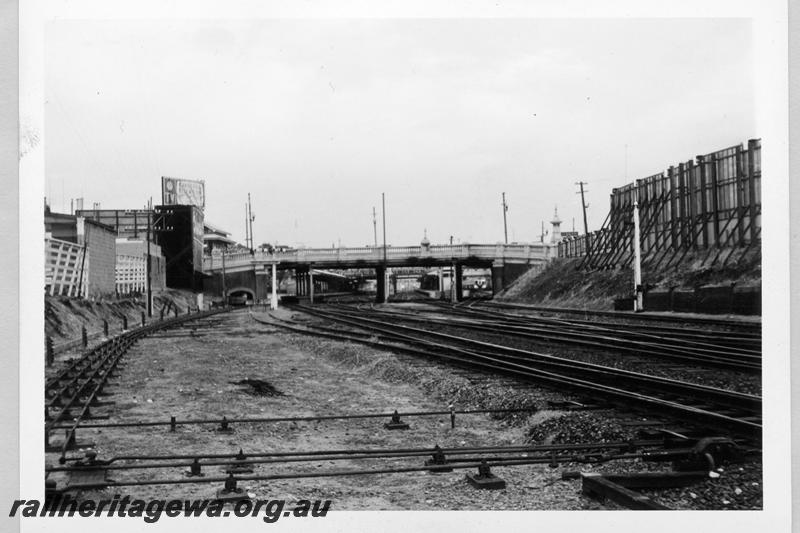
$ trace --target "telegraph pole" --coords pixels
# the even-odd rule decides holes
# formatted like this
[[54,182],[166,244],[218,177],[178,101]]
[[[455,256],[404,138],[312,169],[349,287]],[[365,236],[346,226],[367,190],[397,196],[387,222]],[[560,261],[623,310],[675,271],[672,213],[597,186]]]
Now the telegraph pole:
[[591,244],[589,238],[588,230],[587,215],[586,210],[588,206],[585,202],[584,192],[584,186],[588,183],[580,181],[575,184],[580,186],[580,190],[581,200],[583,216],[584,226],[584,232],[586,236],[586,244],[587,252],[591,252]]
[[383,256],[384,266],[386,266],[387,261],[386,238],[386,229],[385,206],[385,193],[382,193],[382,215],[383,237]]
[[152,317],[152,297],[151,274],[151,251],[150,247],[151,233],[151,221],[152,197],[151,197],[148,204],[147,217],[147,229],[146,238],[147,242],[146,273],[147,310],[148,317]]
[[503,192],[502,195],[503,218],[504,222],[504,238],[505,244],[508,244],[507,231],[507,220],[506,213],[508,209],[506,202],[505,196],[505,192]]
[[384,278],[384,304],[387,300],[388,288],[387,278],[388,280],[388,272],[386,240],[386,228],[385,205],[385,193],[382,193],[382,214],[383,236],[383,256],[384,270],[383,274]]

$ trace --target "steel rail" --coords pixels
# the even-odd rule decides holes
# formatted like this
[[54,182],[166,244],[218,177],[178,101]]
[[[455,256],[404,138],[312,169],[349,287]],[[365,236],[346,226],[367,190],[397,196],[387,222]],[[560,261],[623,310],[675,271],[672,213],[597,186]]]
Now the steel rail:
[[450,322],[463,325],[475,324],[484,327],[499,328],[514,333],[534,335],[542,338],[575,343],[587,343],[586,339],[600,339],[617,344],[612,344],[597,342],[598,346],[608,349],[617,349],[622,348],[633,351],[638,347],[661,350],[660,355],[690,354],[702,358],[714,358],[723,361],[728,360],[759,364],[761,359],[759,350],[720,344],[715,344],[694,339],[672,338],[661,335],[623,331],[607,327],[550,323],[535,324],[507,321],[498,317],[490,320],[465,317],[461,319],[451,317],[425,318],[408,313],[398,313],[381,310],[375,312],[396,316],[408,317],[408,320],[428,320],[444,323]]
[[75,379],[70,374],[78,373],[79,374],[84,371],[86,366],[90,366],[101,351],[110,347],[115,340],[120,337],[117,337],[107,340],[93,348],[85,353],[81,357],[72,359],[68,366],[59,371],[56,375],[46,380],[45,385],[46,391],[61,385],[61,381]]
[[[666,439],[634,439],[623,441],[563,444],[539,444],[508,446],[478,446],[456,447],[438,447],[444,454],[541,452],[628,448],[633,447],[657,447],[665,445]],[[413,448],[397,448],[379,449],[369,448],[293,451],[260,451],[247,453],[245,457],[308,457],[313,458],[326,455],[339,456],[351,454],[366,455],[380,455],[386,453],[417,454],[424,456],[437,452],[437,447],[415,447]],[[243,451],[236,453],[208,454],[203,453],[187,454],[131,455],[116,456],[104,461],[104,465],[120,461],[163,461],[205,459],[233,459],[242,455]],[[84,457],[66,458],[66,462],[79,461],[85,461]]]
[[582,333],[593,331],[605,332],[624,339],[643,340],[651,339],[674,345],[690,347],[696,351],[700,347],[711,350],[760,357],[762,342],[760,337],[744,336],[736,335],[726,331],[709,331],[704,333],[693,331],[677,331],[663,328],[641,327],[618,323],[591,321],[577,321],[557,318],[523,317],[512,314],[478,310],[471,308],[469,310],[455,309],[453,313],[467,317],[479,316],[485,319],[522,326],[547,326]]
[[576,314],[581,315],[620,318],[633,321],[652,322],[670,322],[713,325],[752,330],[761,330],[761,323],[742,320],[731,320],[700,317],[669,316],[646,314],[635,314],[631,312],[619,311],[585,310],[581,309],[538,306],[502,302],[487,301],[482,304],[492,307],[501,307],[562,314]]
[[[487,356],[479,356],[475,359],[467,361],[462,358],[439,353],[431,353],[430,349],[446,349],[446,346],[429,343],[429,350],[422,350],[342,335],[325,332],[317,332],[312,329],[295,327],[284,324],[276,324],[280,327],[304,334],[311,334],[340,340],[345,339],[390,350],[398,350],[425,357],[435,357],[447,360],[459,365],[464,365],[494,372],[502,372],[521,378],[543,382],[560,389],[567,387],[587,393],[603,395],[616,401],[622,405],[629,406],[633,403],[651,411],[668,412],[679,418],[690,418],[736,430],[751,437],[760,435],[761,427],[760,423],[715,412],[633,391],[576,378],[571,376],[527,367]],[[760,401],[758,397],[740,396]],[[426,342],[417,339],[419,345]]]
[[[70,484],[63,489],[67,491],[129,486],[169,485],[210,483],[223,483],[227,481],[265,481],[287,479],[296,479],[334,477],[422,472],[428,472],[436,469],[438,465],[417,467],[402,467],[354,470],[300,472],[281,474],[253,475],[233,475],[214,477],[197,477],[166,479],[119,481],[107,481],[103,482]],[[480,461],[468,463],[447,463],[446,467],[454,469],[473,469],[481,467],[496,468],[494,467],[520,466],[542,464],[545,460],[527,458],[518,460]],[[640,457],[631,455],[630,459],[635,459]]]
[[[721,331],[698,330],[683,328],[665,328],[659,326],[628,324],[598,321],[589,321],[561,318],[524,315],[470,307],[466,308],[458,307],[450,307],[451,312],[464,316],[480,316],[485,318],[510,322],[524,326],[532,323],[545,324],[569,328],[579,331],[586,328],[601,331],[609,331],[615,334],[638,338],[643,336],[656,339],[682,341],[690,341],[713,347],[723,347],[749,353],[760,354],[761,337],[733,332]],[[741,344],[748,344],[753,348],[743,348]]]
[[[574,324],[564,321],[541,321],[537,324],[526,324],[515,321],[510,323],[512,327],[535,331],[548,331],[565,332],[580,337],[595,333],[614,336],[610,339],[619,342],[625,342],[636,345],[658,346],[667,349],[688,349],[701,355],[720,355],[720,351],[725,357],[756,361],[760,360],[760,342],[749,347],[743,345],[748,343],[739,339],[715,338],[711,336],[680,336],[669,334],[630,330],[621,326],[612,329],[608,324],[603,325],[593,324]],[[501,324],[510,322],[497,316],[492,322]]]
[[[370,310],[383,313],[417,316],[421,314],[443,315],[435,310],[444,311],[444,318],[451,319],[458,317],[475,320],[479,317],[483,321],[505,326],[536,327],[553,327],[586,335],[588,329],[609,332],[615,336],[627,339],[642,340],[646,338],[659,339],[663,342],[687,346],[696,349],[700,346],[713,349],[721,349],[728,352],[745,355],[760,356],[761,344],[761,337],[732,331],[691,329],[685,326],[680,328],[668,328],[646,324],[635,324],[619,322],[591,320],[582,320],[560,317],[547,317],[494,310],[433,301],[427,303],[424,309],[415,308],[412,312],[394,309],[370,304]],[[351,305],[335,304],[343,308],[365,310],[363,305]]]
[[[585,370],[594,373],[602,374],[612,380],[634,380],[640,384],[645,384],[649,387],[654,386],[665,386],[671,392],[689,395],[702,395],[705,400],[713,400],[734,406],[760,410],[761,404],[760,397],[659,377],[601,365],[557,357],[552,355],[509,347],[442,333],[416,329],[396,324],[391,324],[377,320],[351,315],[349,317],[373,326],[369,326],[376,331],[405,340],[423,340],[398,333],[394,329],[400,329],[408,332],[426,335],[430,337],[459,342],[476,347],[502,352],[502,356],[513,357],[517,360],[529,364],[536,363],[565,368],[571,371]],[[303,308],[304,312],[331,320],[350,324],[359,327],[365,327],[359,322],[354,322],[345,318],[316,309]],[[478,357],[484,355],[476,352],[463,352]]]
[[[525,377],[549,382],[561,386],[568,386],[593,393],[602,392],[602,386],[595,383],[577,380],[567,376],[541,371],[527,372],[503,366],[467,361],[460,357],[449,356],[442,353],[435,353],[428,350],[419,350],[400,345],[390,344],[378,341],[366,341],[360,338],[353,338],[340,333],[334,334],[299,328],[281,324],[280,327],[301,333],[321,336],[339,340],[343,339],[370,345],[380,348],[404,352],[423,357],[436,357],[450,361],[455,364],[470,367],[475,366],[495,372],[500,371],[519,377]],[[696,413],[710,413],[710,412],[690,406],[683,405],[631,391],[627,391],[607,386],[608,395],[628,396],[628,399],[636,399],[657,404],[661,402],[665,408],[676,407],[685,409],[682,414],[686,415],[686,410]],[[738,419],[722,416],[716,418],[718,423],[720,419],[739,423]],[[760,427],[755,424],[746,423],[749,429]],[[440,348],[442,345],[434,345],[430,348]],[[484,359],[492,359],[482,355]],[[425,345],[424,341],[418,344]],[[712,412],[712,416],[718,416]]]
[[614,351],[621,351],[644,357],[672,359],[691,364],[701,364],[747,372],[761,372],[760,357],[755,357],[736,354],[720,354],[712,350],[688,349],[686,344],[678,345],[619,339],[604,335],[567,332],[562,330],[556,331],[526,326],[517,326],[498,323],[492,324],[469,321],[461,321],[442,318],[421,317],[417,315],[376,311],[372,314],[383,314],[405,321],[421,323],[436,324],[459,328],[465,328],[493,333],[507,333],[514,334],[518,337],[580,345]]
[[[551,311],[546,317],[544,313],[550,308],[530,308],[515,304],[486,301],[480,301],[470,302],[466,305],[461,305],[435,301],[431,301],[429,305],[463,313],[479,313],[490,316],[523,320],[543,321],[548,320],[562,322],[566,322],[577,325],[590,325],[617,326],[636,331],[684,336],[688,338],[705,337],[710,333],[717,333],[724,334],[732,339],[755,342],[761,339],[760,329],[756,331],[744,331],[734,325],[729,326],[737,329],[708,329],[708,327],[725,327],[720,325],[706,324],[707,328],[702,329],[685,325],[673,326],[651,323],[646,320],[642,323],[635,320],[643,315],[606,317],[614,320],[572,318],[553,316],[561,313]],[[691,323],[692,319],[688,317],[677,321],[683,324]],[[586,310],[586,317],[595,316],[593,311]],[[760,325],[749,323],[752,326],[760,328]],[[629,322],[622,322],[629,318],[634,319]]]
[[[106,353],[100,364],[95,367],[89,366],[85,371],[90,372],[80,377],[84,381],[74,390],[71,385],[74,381],[67,385],[63,392],[57,392],[46,405],[45,413],[49,415],[49,409],[54,407],[60,410],[46,422],[45,427],[46,434],[54,429],[56,424],[64,418],[72,407],[76,405],[83,398],[87,398],[85,391],[93,385],[93,390],[88,394],[88,398],[79,407],[82,407],[81,413],[76,420],[80,420],[88,411],[89,404],[95,401],[102,388],[121,357],[130,345],[127,340],[120,343],[114,348]],[[74,391],[63,406],[52,405],[62,399],[64,394],[69,394],[69,391]]]
[[[45,447],[49,445],[50,433],[55,427],[70,411],[74,407],[80,407],[80,412],[66,428],[65,440],[61,445],[61,457],[63,458],[74,440],[77,429],[90,414],[90,408],[96,401],[111,374],[123,356],[134,342],[152,331],[167,328],[197,319],[201,319],[228,310],[223,309],[202,312],[198,314],[173,317],[124,332],[86,354],[81,360],[91,361],[83,367],[76,376],[69,378],[70,382],[57,390],[46,390],[45,394],[56,392],[45,408]],[[53,417],[49,414],[49,408],[54,407],[53,402],[58,401],[66,394],[73,390],[66,402]],[[94,366],[95,355],[103,353],[100,363]],[[82,379],[82,384],[75,390],[71,387]],[[91,389],[87,396],[86,389]],[[82,405],[75,404],[82,401]]]
[[171,327],[172,325],[189,323],[195,319],[200,319],[217,314],[220,310],[213,310],[187,315],[181,315],[177,317],[172,317],[159,321],[149,323],[143,326],[122,331],[121,333],[104,341],[86,352],[79,358],[72,359],[68,366],[59,371],[56,375],[46,380],[45,388],[50,391],[55,387],[59,386],[62,381],[75,379],[68,374],[80,373],[86,370],[86,366],[91,366],[98,354],[104,350],[114,346],[114,344],[125,339],[138,339],[152,331]]
[[[416,417],[450,415],[463,415],[500,413],[533,412],[536,408],[524,408],[488,409],[402,412],[350,414],[283,417],[228,418],[199,419],[159,421],[98,423],[80,424],[83,429],[95,429],[127,427],[148,427],[217,424],[228,423],[232,424],[251,423],[270,423],[362,419],[387,418],[396,415],[403,417]],[[67,426],[57,426],[52,429],[62,429]]]
[[318,453],[314,455],[300,454],[277,456],[241,453],[222,458],[206,458],[202,456],[192,456],[179,459],[148,459],[151,463],[114,464],[110,461],[90,461],[83,464],[71,466],[45,467],[45,473],[68,472],[77,472],[101,468],[105,470],[135,470],[189,467],[196,465],[201,467],[212,466],[235,466],[330,461],[386,459],[432,457],[441,454],[447,457],[448,463],[458,461],[478,461],[486,458],[463,458],[455,460],[450,458],[466,455],[540,454],[536,457],[520,456],[516,459],[535,458],[540,457],[552,461],[557,459],[561,462],[573,462],[594,452],[619,450],[618,454],[636,454],[640,458],[651,449],[664,449],[664,441],[629,441],[612,444],[606,443],[595,443],[570,446],[526,446],[457,448],[439,448],[414,449],[409,451],[379,450],[370,450],[374,453]]
[[[166,462],[126,465],[88,465],[84,467],[55,467],[46,471],[47,474],[59,472],[77,472],[101,469],[122,472],[136,470],[157,470],[177,468],[194,467],[232,466],[236,467],[325,461],[329,462],[411,458],[426,457],[432,457],[436,452],[425,454],[390,454],[378,456],[373,455],[361,456],[322,456],[316,459],[298,458],[272,459],[250,459],[218,461],[195,462],[191,461],[173,462]],[[599,462],[600,457],[603,461],[623,459],[641,459],[647,456],[643,453],[616,454],[604,456],[599,454],[554,454],[532,457],[525,455],[513,457],[501,457],[495,456],[459,458],[447,458],[447,465],[463,462],[468,462],[514,460],[523,460],[530,459],[532,464],[551,463],[584,462],[585,458],[590,457],[587,462]],[[433,465],[427,468],[435,470],[437,466]]]

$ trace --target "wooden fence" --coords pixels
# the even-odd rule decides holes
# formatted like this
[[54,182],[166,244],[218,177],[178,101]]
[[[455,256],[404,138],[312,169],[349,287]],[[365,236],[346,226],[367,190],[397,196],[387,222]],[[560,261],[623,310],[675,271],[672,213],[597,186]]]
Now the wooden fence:
[[633,252],[633,204],[638,201],[641,235],[642,265],[655,268],[678,265],[690,251],[703,253],[703,263],[710,265],[727,262],[733,257],[745,255],[760,242],[761,192],[760,140],[749,140],[746,148],[740,144],[669,167],[667,171],[642,179],[612,191],[610,211],[600,230],[561,241],[558,245],[558,257],[583,257],[581,269],[611,268],[630,264]]
[[50,238],[45,238],[45,290],[49,295],[76,296],[85,297],[87,292],[87,277],[88,267],[86,258],[85,247],[71,242]]
[[118,295],[125,295],[146,292],[147,269],[146,256],[116,255],[116,291]]

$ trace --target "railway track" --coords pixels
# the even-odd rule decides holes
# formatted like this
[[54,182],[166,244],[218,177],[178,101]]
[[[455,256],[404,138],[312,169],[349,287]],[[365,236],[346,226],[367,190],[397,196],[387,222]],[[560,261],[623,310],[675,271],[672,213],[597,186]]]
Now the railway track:
[[[186,339],[203,344],[203,337],[224,334],[249,338],[261,365],[260,333],[271,333],[274,329],[247,327],[247,320],[262,318],[246,312],[211,318],[210,313],[150,325],[147,331],[128,332],[89,352],[82,359],[73,361],[47,381],[48,399],[56,401],[46,411],[49,434],[80,429],[114,438],[116,456],[100,458],[94,451],[67,457],[62,442],[50,451],[61,452],[60,464],[48,464],[45,469],[49,496],[99,490],[117,491],[124,487],[163,486],[146,491],[200,490],[204,488],[179,489],[169,488],[197,484],[225,484],[217,493],[234,499],[246,497],[253,485],[238,490],[236,483],[414,473],[477,470],[479,477],[490,469],[511,468],[509,484],[519,479],[518,468],[527,465],[560,466],[620,461],[624,470],[631,461],[671,462],[689,465],[690,472],[659,472],[657,483],[668,482],[677,476],[692,476],[695,482],[708,478],[707,471],[760,452],[742,440],[701,438],[700,432],[669,436],[670,431],[625,432],[612,442],[590,442],[601,437],[587,437],[579,444],[486,445],[480,438],[469,447],[446,441],[447,447],[432,446],[437,441],[425,438],[413,443],[399,441],[400,448],[382,443],[380,448],[299,450],[269,443],[236,453],[218,442],[187,448],[125,446],[119,435],[146,433],[137,428],[164,426],[216,425],[224,422],[242,425],[273,423],[279,424],[346,419],[386,418],[387,412],[307,415],[307,406],[300,406],[300,416],[277,416],[231,419],[209,417],[178,419],[163,415],[163,410],[149,408],[159,419],[97,422],[93,407],[95,386],[119,369],[125,352],[141,337],[164,338],[172,351]],[[305,325],[272,319],[266,323],[302,333],[365,343],[411,355],[406,361],[430,368],[419,356],[432,357],[465,368],[462,374],[504,380],[517,386],[535,388],[521,380],[546,384],[606,398],[621,405],[632,404],[663,415],[666,408],[675,418],[713,426],[733,428],[721,410],[728,409],[728,418],[737,418],[752,407],[731,398],[716,398],[715,417],[699,413],[695,418],[670,409],[666,389],[657,394],[643,385],[636,401],[618,395],[620,391],[630,394],[634,381],[622,386],[621,374],[609,376],[603,384],[588,364],[581,368],[561,367],[558,358],[445,334],[415,330],[413,321],[401,321],[402,316],[362,309],[319,306],[309,308],[298,305],[297,310],[308,313]],[[193,433],[211,439],[218,431],[180,430],[176,444]],[[261,429],[244,426],[235,430],[242,440],[261,433]],[[400,413],[400,416],[441,416],[454,410]],[[694,408],[702,397],[710,408],[711,401],[702,387],[695,387]],[[129,358],[128,373],[140,368],[144,361]],[[734,432],[742,436],[749,430],[738,428]],[[701,436],[707,437],[711,430],[707,426]],[[552,481],[576,478],[557,476]],[[644,397],[656,398],[659,406]]]
[[[85,420],[101,418],[91,409],[105,405],[101,398],[110,378],[114,377],[120,368],[122,358],[130,347],[139,339],[154,332],[208,317],[225,310],[214,310],[168,318],[126,331],[101,343],[80,357],[73,360],[53,376],[45,380],[45,450],[49,452],[59,452],[64,459],[67,451],[80,446],[76,439],[76,431]],[[64,430],[64,439],[57,443],[50,443],[53,432]]]
[[[54,493],[141,485],[169,485],[225,482],[227,487],[235,487],[235,481],[255,481],[420,472],[449,472],[457,469],[501,467],[545,464],[553,468],[566,464],[596,464],[614,461],[637,460],[649,462],[682,461],[686,470],[697,469],[688,475],[701,479],[706,475],[703,469],[718,463],[741,462],[747,454],[755,451],[741,448],[732,441],[722,439],[680,440],[664,438],[658,439],[549,445],[444,447],[346,449],[302,451],[260,451],[245,453],[241,448],[238,453],[207,453],[115,456],[101,461],[91,454],[61,466],[49,466],[45,470]],[[314,463],[318,466],[322,461],[332,463],[344,461],[360,465],[359,469],[311,470],[275,472],[273,466]],[[143,470],[178,470],[183,477],[146,479],[129,476]],[[59,490],[52,477],[67,476]],[[223,467],[216,477],[206,469]],[[255,469],[269,467],[268,473],[257,473]],[[108,472],[114,472],[115,480],[106,479]],[[426,458],[423,464],[415,462]]]
[[477,300],[454,305],[436,302],[437,305],[443,305],[452,309],[489,316],[544,321],[548,320],[559,323],[566,323],[587,326],[596,326],[613,327],[633,332],[673,336],[690,340],[701,340],[712,338],[716,340],[729,339],[733,342],[743,341],[760,348],[761,338],[761,329],[760,324],[732,320],[728,321],[721,320],[710,322],[703,318],[693,319],[685,316],[677,320],[680,325],[669,325],[676,319],[664,316],[646,318],[651,315],[626,314],[620,313],[620,316],[596,315],[586,311],[585,319],[576,318],[572,315],[556,316],[552,312],[534,311],[533,315],[523,309],[518,309],[508,306],[509,310],[501,311],[503,304]]
[[310,333],[336,339],[363,343],[390,350],[397,350],[420,356],[434,357],[450,363],[491,372],[507,374],[523,380],[534,381],[560,389],[568,389],[595,397],[602,397],[615,404],[627,407],[635,406],[650,412],[669,414],[672,418],[697,425],[709,425],[725,429],[754,440],[760,440],[761,428],[761,401],[760,397],[612,368],[494,344],[399,324],[397,320],[389,321],[366,317],[357,310],[348,312],[341,309],[329,310],[298,305],[295,309],[354,330],[350,331],[313,324],[298,325],[278,321],[269,322],[302,333]]
[[[646,358],[670,360],[691,366],[701,366],[727,369],[756,374],[761,372],[760,341],[749,343],[751,339],[708,332],[679,334],[630,330],[625,326],[610,324],[585,323],[556,319],[518,316],[458,308],[448,308],[446,316],[416,308],[414,313],[382,308],[370,311],[373,315],[388,316],[406,322],[446,326],[506,335],[539,342],[571,345]],[[339,306],[346,311],[353,307]]]
[[502,309],[510,309],[552,314],[561,314],[571,316],[577,315],[587,318],[610,318],[618,321],[622,320],[642,324],[681,324],[717,326],[739,330],[760,335],[761,329],[761,321],[739,320],[707,317],[637,313],[622,311],[587,310],[583,309],[551,307],[486,300],[465,301],[464,305],[469,306],[481,305],[486,307]]

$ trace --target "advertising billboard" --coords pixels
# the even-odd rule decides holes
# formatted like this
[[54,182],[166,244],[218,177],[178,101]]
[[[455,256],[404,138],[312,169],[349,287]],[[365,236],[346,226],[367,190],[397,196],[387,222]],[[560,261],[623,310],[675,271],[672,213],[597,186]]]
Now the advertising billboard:
[[192,180],[166,177],[162,177],[162,205],[190,205],[198,207],[202,209],[205,207],[205,198],[204,181],[200,180]]

